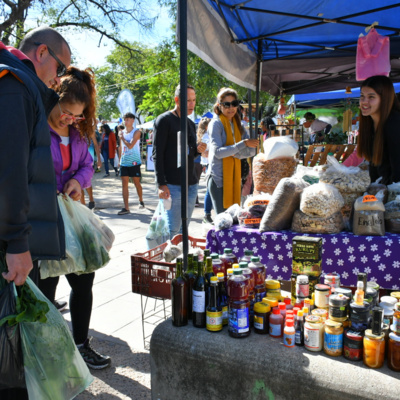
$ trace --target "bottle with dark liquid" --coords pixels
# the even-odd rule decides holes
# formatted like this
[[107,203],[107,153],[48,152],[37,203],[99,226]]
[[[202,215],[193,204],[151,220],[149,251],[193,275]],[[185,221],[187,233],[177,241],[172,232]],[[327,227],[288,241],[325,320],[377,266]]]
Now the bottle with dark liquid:
[[207,258],[205,261],[206,268],[205,272],[206,286],[206,306],[208,305],[209,295],[210,290],[211,278],[213,276],[215,276],[213,268],[212,261],[211,257],[207,257]]
[[251,250],[245,250],[244,253],[244,255],[240,258],[239,263],[241,262],[245,262],[250,263],[251,259],[251,258],[253,255],[253,251]]
[[212,253],[211,255],[214,274],[216,277],[218,273],[223,273],[225,277],[226,272],[224,268],[224,266],[217,253]]
[[237,257],[232,253],[232,249],[228,248],[226,248],[225,247],[224,252],[221,256],[220,254],[220,259],[223,263],[224,273],[226,277],[226,271],[231,268],[232,268],[232,265],[238,262]]
[[228,325],[228,298],[225,284],[224,279],[224,275],[221,271],[217,274],[218,280],[218,302],[222,309],[222,312],[223,326]]
[[208,331],[214,332],[221,331],[223,326],[222,308],[218,301],[218,279],[215,275],[211,277],[210,291],[209,295],[210,295],[206,312],[206,327]]
[[204,249],[203,252],[203,263],[205,263],[206,258],[211,256],[210,254],[210,250],[208,249]]
[[188,267],[184,274],[189,286],[189,293],[188,314],[188,319],[192,319],[192,293],[193,287],[196,277],[196,275],[194,271],[194,267],[193,254],[188,254]]
[[193,326],[201,328],[206,328],[206,280],[204,274],[203,262],[199,261],[198,264],[198,273],[195,281],[193,286],[192,295],[192,314]]
[[171,291],[172,313],[172,321],[173,325],[178,327],[187,325],[188,321],[188,313],[189,291],[189,285],[186,279],[183,275],[182,270],[182,265],[183,261],[181,257],[178,257],[176,263],[176,274],[174,278],[171,283]]

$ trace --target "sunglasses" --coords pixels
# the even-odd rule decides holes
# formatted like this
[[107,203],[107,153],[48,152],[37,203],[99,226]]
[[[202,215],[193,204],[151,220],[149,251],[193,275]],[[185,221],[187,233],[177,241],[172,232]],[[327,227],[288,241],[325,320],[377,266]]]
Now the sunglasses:
[[82,116],[75,116],[64,112],[61,107],[60,104],[61,103],[57,103],[59,107],[60,113],[60,119],[64,119],[71,120],[74,122],[79,122],[85,120],[85,118],[82,114]]
[[231,102],[220,102],[220,106],[221,105],[225,108],[230,108],[231,106],[234,107],[238,107],[240,103],[239,100],[234,100]]
[[[61,77],[65,75],[66,73],[67,68],[64,63],[60,60],[49,46],[45,44],[50,55],[57,61],[59,65],[57,68],[57,77]],[[33,43],[37,46],[39,46],[45,43],[35,42]]]

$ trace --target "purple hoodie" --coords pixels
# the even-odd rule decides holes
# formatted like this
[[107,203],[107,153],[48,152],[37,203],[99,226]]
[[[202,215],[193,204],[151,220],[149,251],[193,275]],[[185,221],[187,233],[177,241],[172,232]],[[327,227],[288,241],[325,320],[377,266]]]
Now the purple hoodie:
[[93,160],[88,150],[88,146],[84,138],[81,139],[78,130],[72,126],[69,127],[71,154],[71,165],[67,170],[63,171],[63,164],[60,147],[61,137],[49,126],[51,137],[51,151],[56,175],[57,185],[57,191],[62,192],[65,184],[72,178],[77,180],[83,189],[91,186],[91,179],[94,173],[93,166]]

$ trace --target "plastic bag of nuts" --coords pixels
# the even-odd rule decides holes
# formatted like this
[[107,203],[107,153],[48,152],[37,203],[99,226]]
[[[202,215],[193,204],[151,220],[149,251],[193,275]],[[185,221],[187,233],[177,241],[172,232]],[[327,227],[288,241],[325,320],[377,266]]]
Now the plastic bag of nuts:
[[301,197],[300,210],[305,214],[312,217],[324,217],[329,216],[339,211],[344,205],[344,200],[338,189],[332,185],[323,183],[318,183],[310,186],[303,190]]
[[296,169],[297,162],[293,157],[272,159],[273,160],[267,160],[266,156],[262,152],[253,158],[253,178],[255,193],[267,193],[272,194],[275,188],[282,178],[289,177],[293,175]]
[[334,234],[341,232],[344,228],[344,224],[343,217],[340,211],[334,213],[328,217],[314,217],[307,215],[298,209],[294,214],[292,224],[291,230],[295,232],[303,233]]

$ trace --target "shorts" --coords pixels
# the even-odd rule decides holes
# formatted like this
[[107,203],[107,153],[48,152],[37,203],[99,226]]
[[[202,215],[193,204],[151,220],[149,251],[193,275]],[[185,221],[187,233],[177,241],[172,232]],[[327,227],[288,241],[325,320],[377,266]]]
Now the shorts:
[[120,176],[123,177],[125,176],[130,177],[141,177],[141,173],[140,166],[142,165],[134,165],[136,166],[127,167],[121,166],[120,169]]

